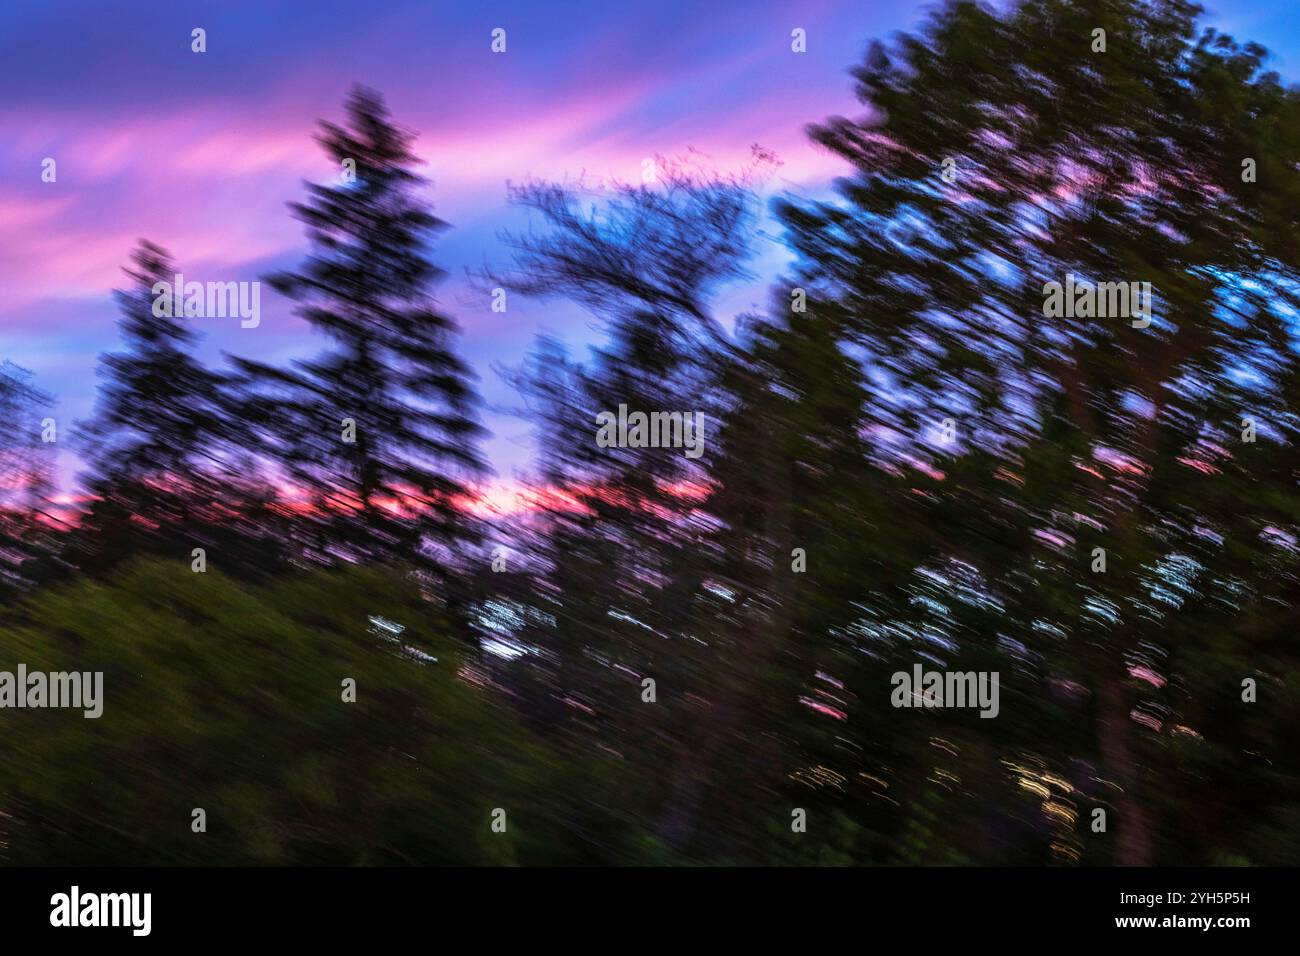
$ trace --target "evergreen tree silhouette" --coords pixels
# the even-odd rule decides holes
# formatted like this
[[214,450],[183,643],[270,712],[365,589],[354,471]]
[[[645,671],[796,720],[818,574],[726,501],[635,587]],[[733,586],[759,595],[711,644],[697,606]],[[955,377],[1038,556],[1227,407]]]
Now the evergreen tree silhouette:
[[220,463],[214,452],[225,427],[221,412],[222,375],[207,368],[192,354],[196,336],[186,315],[172,315],[173,308],[155,308],[160,282],[170,290],[176,271],[165,249],[142,239],[125,271],[133,284],[115,294],[121,313],[119,325],[126,350],[102,356],[100,373],[104,380],[93,416],[77,428],[88,470],[81,481],[92,501],[74,536],[69,559],[90,572],[148,554],[166,554],[189,563],[191,549],[204,543],[203,526],[214,519],[218,494],[212,473]]
[[281,369],[243,358],[235,361],[245,377],[243,417],[252,424],[258,452],[274,461],[293,490],[307,498],[299,523],[311,527],[304,544],[320,560],[408,559],[430,568],[446,564],[456,550],[478,537],[461,510],[469,481],[485,469],[475,445],[483,430],[476,420],[477,397],[471,372],[454,351],[455,322],[435,309],[430,290],[442,272],[428,260],[427,242],[446,225],[434,216],[418,193],[425,181],[413,171],[418,161],[411,149],[412,135],[392,123],[380,95],[358,87],[347,101],[348,127],[323,122],[319,142],[341,173],[337,183],[309,186],[309,200],[290,206],[305,226],[313,252],[298,270],[271,276],[272,285],[298,303],[297,313],[331,342],[318,357]]

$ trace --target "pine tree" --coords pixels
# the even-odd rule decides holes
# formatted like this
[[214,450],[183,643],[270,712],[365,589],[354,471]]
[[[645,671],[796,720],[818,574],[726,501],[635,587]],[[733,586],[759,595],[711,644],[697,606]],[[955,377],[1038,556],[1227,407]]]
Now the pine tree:
[[88,471],[82,483],[93,501],[75,536],[70,559],[88,571],[147,553],[162,553],[188,562],[192,547],[204,541],[202,526],[215,518],[212,509],[217,495],[211,474],[220,463],[214,452],[224,428],[220,405],[221,375],[206,368],[192,353],[196,337],[186,317],[155,306],[160,282],[170,288],[176,272],[165,249],[141,240],[126,271],[132,286],[115,294],[122,315],[119,325],[126,350],[102,356],[100,373],[104,380],[93,417],[78,426]]
[[313,252],[298,271],[271,276],[272,285],[298,303],[297,313],[332,342],[318,357],[283,369],[238,359],[248,390],[241,413],[250,422],[257,451],[274,462],[293,492],[308,498],[301,519],[313,527],[306,545],[318,559],[413,559],[429,567],[445,563],[456,549],[476,537],[461,509],[469,480],[484,469],[475,444],[483,430],[475,421],[477,399],[470,371],[454,352],[455,323],[434,308],[430,289],[442,273],[427,258],[427,241],[443,227],[418,194],[424,180],[413,171],[412,135],[393,124],[378,93],[358,87],[347,102],[348,128],[325,122],[318,140],[341,174],[336,183],[309,186],[309,201],[290,206],[305,226]]

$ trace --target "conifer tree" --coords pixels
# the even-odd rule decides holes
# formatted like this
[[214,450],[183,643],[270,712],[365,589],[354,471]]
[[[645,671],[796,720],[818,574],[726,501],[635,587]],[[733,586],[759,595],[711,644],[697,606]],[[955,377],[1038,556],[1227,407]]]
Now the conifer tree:
[[82,481],[92,503],[76,534],[70,559],[89,571],[148,553],[164,553],[188,562],[191,549],[203,542],[202,525],[211,521],[217,493],[212,474],[219,464],[215,448],[226,427],[221,413],[222,375],[205,367],[192,353],[197,337],[188,316],[172,314],[172,308],[154,308],[160,294],[168,296],[176,273],[166,250],[143,239],[132,255],[132,264],[125,270],[132,284],[115,294],[121,313],[119,325],[125,349],[102,357],[100,375],[104,379],[93,416],[78,427],[88,470]]
[[416,173],[411,134],[395,125],[378,93],[358,87],[347,100],[348,126],[324,122],[318,139],[340,176],[332,183],[310,185],[308,200],[291,206],[305,226],[312,253],[298,270],[271,276],[272,285],[298,303],[297,313],[331,343],[319,356],[282,369],[245,359],[237,360],[249,391],[241,413],[252,427],[259,453],[273,460],[294,494],[306,494],[307,506],[300,518],[313,526],[308,545],[319,559],[412,559],[428,566],[445,563],[459,546],[476,538],[462,511],[468,481],[484,469],[475,444],[483,429],[475,420],[477,399],[471,373],[455,352],[456,323],[435,308],[430,291],[442,272],[428,258],[428,242],[445,224],[434,216],[419,193],[425,181]]

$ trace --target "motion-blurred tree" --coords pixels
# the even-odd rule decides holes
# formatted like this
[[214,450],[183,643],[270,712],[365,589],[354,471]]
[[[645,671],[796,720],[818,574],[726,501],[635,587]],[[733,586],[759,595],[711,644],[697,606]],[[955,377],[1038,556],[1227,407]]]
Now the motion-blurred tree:
[[[59,550],[52,528],[62,520],[48,509],[48,499],[53,490],[54,447],[57,441],[57,422],[48,418],[51,398],[33,387],[31,373],[9,362],[0,362],[0,420],[6,426],[0,434],[0,596],[30,585],[47,576]],[[56,431],[52,436],[46,433],[47,421]]]
[[482,472],[476,441],[483,431],[474,419],[477,400],[470,371],[452,350],[456,324],[433,307],[429,290],[441,273],[427,258],[426,242],[446,224],[434,217],[418,194],[424,180],[413,171],[412,135],[393,124],[378,93],[358,87],[348,100],[349,128],[323,122],[319,142],[341,173],[334,184],[309,184],[310,200],[291,206],[305,226],[314,252],[299,271],[271,276],[273,285],[299,303],[298,314],[333,341],[331,347],[317,358],[280,369],[249,360],[237,360],[251,389],[242,412],[258,441],[257,451],[277,462],[295,492],[306,492],[310,510],[299,518],[315,526],[309,543],[319,559],[420,558],[428,568],[447,564],[448,550],[476,537],[463,511],[466,480]]
[[[607,338],[585,363],[573,361],[555,341],[544,339],[519,382],[542,432],[540,476],[544,490],[559,498],[529,546],[544,569],[537,579],[536,606],[546,614],[524,636],[543,651],[537,660],[545,698],[560,702],[575,726],[587,728],[601,745],[629,753],[653,778],[670,782],[659,835],[677,850],[683,847],[699,798],[699,778],[688,765],[692,734],[712,696],[701,661],[708,643],[695,633],[704,579],[706,522],[699,506],[708,491],[708,455],[717,418],[720,365],[732,348],[713,311],[712,298],[720,288],[746,275],[757,209],[750,182],[765,163],[760,156],[752,169],[737,177],[716,176],[688,160],[658,160],[655,183],[619,184],[601,191],[535,182],[514,191],[514,200],[540,216],[544,230],[508,238],[516,253],[514,271],[495,278],[506,287],[534,296],[566,296],[592,310]],[[595,438],[599,413],[617,414],[621,405],[630,413],[673,412],[704,417],[698,458],[681,447],[601,447]],[[643,680],[655,680],[655,705],[643,701]]]
[[[1033,706],[1011,687],[995,725],[1002,757],[1028,789],[1043,790],[1043,817],[1065,824],[1054,853],[1123,863],[1208,862],[1226,820],[1294,818],[1294,799],[1271,791],[1284,764],[1294,773],[1294,742],[1257,726],[1265,709],[1269,727],[1294,726],[1294,700],[1241,704],[1241,680],[1295,680],[1296,661],[1279,643],[1294,626],[1300,583],[1300,434],[1295,321],[1300,258],[1300,96],[1264,69],[1264,50],[1194,26],[1199,8],[1177,0],[1029,0],[1004,13],[963,1],[938,11],[922,34],[873,49],[855,73],[868,117],[830,119],[811,135],[855,167],[835,203],[785,203],[780,210],[801,260],[800,281],[841,325],[836,337],[859,353],[879,388],[868,417],[885,425],[894,450],[944,474],[925,490],[932,502],[925,533],[995,613],[954,616],[963,589],[949,572],[933,599],[946,608],[935,657],[949,662],[973,643],[1001,652],[1006,679],[1027,681]],[[1150,283],[1152,318],[1146,326],[1135,287],[1130,310],[1049,312],[1047,282]],[[1164,814],[1219,790],[1195,851],[1183,850]],[[1112,807],[1114,837],[1088,833],[1089,810]],[[942,419],[953,418],[956,440],[945,446],[937,436]],[[1070,770],[1074,757],[1094,766],[1079,777]],[[1046,763],[1033,771],[1021,746]],[[1090,714],[1092,740],[1080,732]]]
[[196,335],[185,316],[154,308],[160,282],[170,289],[176,272],[165,250],[149,241],[141,241],[126,272],[133,285],[115,294],[122,314],[119,324],[126,350],[101,357],[102,384],[93,418],[78,425],[87,471],[81,482],[92,500],[76,531],[69,552],[70,560],[91,573],[143,554],[165,554],[187,563],[193,546],[205,543],[202,527],[214,521],[216,445],[225,428],[219,405],[223,376],[205,367],[192,353]]

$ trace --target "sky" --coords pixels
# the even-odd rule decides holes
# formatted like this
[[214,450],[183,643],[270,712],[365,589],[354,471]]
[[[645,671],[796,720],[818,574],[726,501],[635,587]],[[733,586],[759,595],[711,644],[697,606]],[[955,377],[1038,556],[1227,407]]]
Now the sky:
[[[136,240],[145,237],[169,250],[188,281],[251,281],[301,261],[307,246],[285,203],[304,197],[304,183],[338,176],[313,139],[318,119],[342,121],[344,97],[356,82],[381,90],[396,122],[415,131],[434,211],[451,226],[436,242],[432,257],[449,275],[436,292],[441,306],[461,323],[460,351],[477,372],[491,436],[484,448],[503,488],[528,469],[533,449],[528,422],[509,413],[517,398],[498,370],[520,363],[541,331],[558,334],[578,352],[596,340],[591,316],[568,304],[511,297],[506,313],[492,313],[490,295],[469,281],[467,271],[510,264],[501,231],[528,226],[507,200],[507,184],[532,178],[638,181],[644,158],[700,152],[723,173],[742,169],[755,143],[776,153],[782,164],[764,191],[824,196],[844,165],[807,142],[805,126],[834,114],[861,115],[848,74],[871,40],[918,27],[929,5],[906,0],[662,0],[648,4],[603,2],[366,0],[2,0],[0,14],[0,356],[33,372],[37,387],[56,396],[55,416],[63,429],[92,412],[99,355],[117,348],[117,312],[111,296]],[[197,318],[203,357],[217,364],[223,352],[275,363],[314,354],[324,343],[265,285],[260,325],[244,329],[237,318]],[[1274,51],[1273,66],[1290,82],[1300,78],[1300,3],[1289,0],[1227,0],[1210,4],[1205,22]],[[787,263],[778,242],[760,240],[753,281],[729,290],[716,305],[723,320],[767,303],[766,285]],[[71,492],[78,460],[66,449],[59,458],[63,484]],[[205,29],[207,52],[191,52],[191,30]],[[807,53],[790,51],[794,28],[806,30]],[[42,160],[57,160],[57,181],[41,182]],[[491,52],[492,30],[506,30],[506,53]]]

